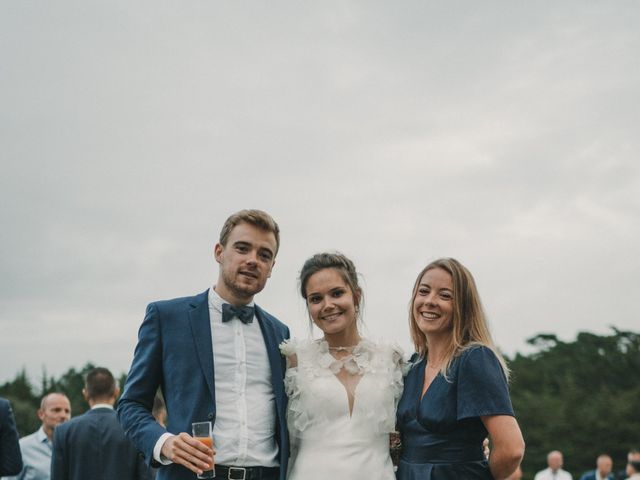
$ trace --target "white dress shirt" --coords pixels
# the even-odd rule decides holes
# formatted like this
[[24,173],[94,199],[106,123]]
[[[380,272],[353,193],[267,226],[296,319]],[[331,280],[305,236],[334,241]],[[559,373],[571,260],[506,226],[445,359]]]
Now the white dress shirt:
[[572,480],[572,475],[568,472],[562,469],[560,469],[554,472],[549,468],[546,469],[539,472],[535,475],[534,480]]
[[249,466],[278,466],[278,451],[275,439],[275,395],[273,391],[271,372],[267,351],[260,327],[256,319],[252,323],[244,324],[237,317],[228,322],[222,323],[222,306],[224,302],[212,288],[209,292],[209,309],[213,341],[216,406],[216,417],[213,432],[216,449],[216,463],[226,465]]
[[[215,464],[239,466],[262,466],[271,467],[278,466],[278,449],[275,439],[275,395],[273,391],[271,371],[266,347],[258,321],[254,318],[253,323],[245,324],[235,317],[229,322],[222,322],[222,304],[226,302],[211,288],[208,294],[208,302],[212,336],[216,408],[216,416],[213,431],[216,453]],[[171,463],[166,459],[159,456],[164,441],[172,434],[163,434],[154,447],[154,458],[164,464]]]

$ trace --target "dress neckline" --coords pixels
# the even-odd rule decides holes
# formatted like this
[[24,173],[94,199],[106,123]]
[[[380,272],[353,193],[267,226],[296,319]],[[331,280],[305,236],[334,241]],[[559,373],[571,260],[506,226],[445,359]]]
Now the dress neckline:
[[363,375],[369,366],[374,347],[374,343],[361,337],[361,340],[355,345],[350,353],[341,359],[336,358],[332,355],[327,341],[322,338],[316,341],[319,364],[330,370],[335,376],[343,368],[349,373],[353,375]]
[[429,392],[433,388],[434,384],[442,375],[439,370],[436,375],[432,380],[427,389],[423,392],[425,380],[425,376],[427,365],[427,361],[426,356],[422,361],[420,367],[420,379],[418,393],[418,403],[421,404]]

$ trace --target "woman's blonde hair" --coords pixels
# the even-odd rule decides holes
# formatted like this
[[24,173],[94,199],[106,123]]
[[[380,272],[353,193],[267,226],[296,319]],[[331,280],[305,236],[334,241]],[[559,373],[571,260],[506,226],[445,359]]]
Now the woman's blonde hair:
[[507,378],[509,377],[509,370],[503,357],[497,350],[491,336],[475,282],[469,270],[458,261],[452,258],[440,258],[428,264],[419,274],[415,282],[409,307],[409,319],[411,336],[417,353],[423,358],[428,354],[428,339],[418,326],[413,313],[413,306],[422,277],[428,270],[439,268],[449,273],[452,277],[453,289],[453,310],[451,332],[448,344],[445,349],[445,357],[440,371],[446,378],[449,367],[454,358],[467,348],[477,345],[485,346],[493,351],[498,359]]

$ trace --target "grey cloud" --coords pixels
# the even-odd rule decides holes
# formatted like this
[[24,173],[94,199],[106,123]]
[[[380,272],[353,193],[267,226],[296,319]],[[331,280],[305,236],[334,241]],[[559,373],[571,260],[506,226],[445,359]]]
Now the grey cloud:
[[[406,327],[408,298],[415,275],[426,262],[442,254],[459,257],[476,275],[499,345],[509,353],[524,347],[524,339],[545,329],[569,338],[581,329],[604,331],[610,323],[628,329],[636,324],[638,214],[640,209],[638,157],[638,24],[640,9],[635,1],[587,5],[581,2],[529,4],[459,2],[452,4],[357,2],[241,4],[234,2],[112,2],[108,4],[67,0],[61,3],[8,2],[1,5],[0,138],[2,146],[0,265],[0,380],[11,377],[22,364],[35,376],[43,364],[54,374],[90,360],[103,362],[116,371],[126,370],[146,302],[198,292],[212,285],[217,271],[210,252],[224,218],[238,208],[257,207],[270,211],[281,224],[283,244],[272,279],[257,301],[290,323],[296,335],[307,335],[307,319],[294,279],[304,259],[316,251],[338,249],[353,257],[365,277],[368,335],[394,339],[410,349]],[[609,311],[604,299],[615,299],[615,311]]]

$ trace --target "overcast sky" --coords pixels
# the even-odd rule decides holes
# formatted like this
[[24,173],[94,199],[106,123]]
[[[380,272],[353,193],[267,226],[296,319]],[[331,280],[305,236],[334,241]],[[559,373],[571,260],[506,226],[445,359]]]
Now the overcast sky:
[[224,219],[241,208],[261,208],[271,213],[281,226],[282,244],[273,276],[255,301],[288,324],[296,336],[308,336],[308,321],[295,279],[304,260],[315,252],[338,249],[352,258],[363,276],[367,336],[393,340],[410,350],[406,310],[415,276],[429,260],[451,255],[467,265],[476,278],[497,345],[506,353],[527,352],[526,339],[544,331],[572,341],[578,331],[610,332],[609,326],[638,331],[640,215],[640,5],[637,1],[489,2],[362,1],[284,2],[5,0],[0,3],[0,382],[10,380],[22,366],[37,383],[44,369],[55,376],[90,361],[121,373],[128,370],[145,307],[150,301],[200,293],[212,285],[218,272],[211,253]]

